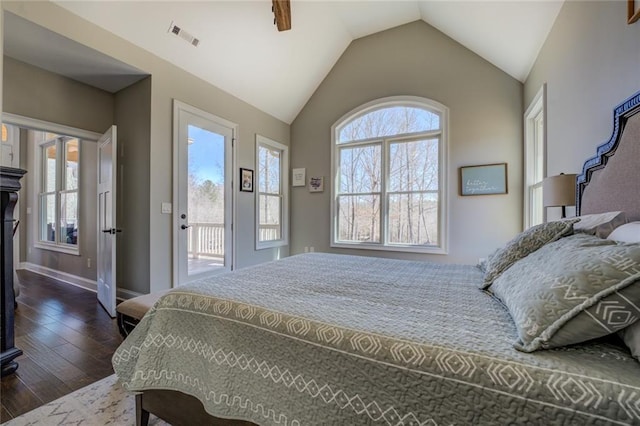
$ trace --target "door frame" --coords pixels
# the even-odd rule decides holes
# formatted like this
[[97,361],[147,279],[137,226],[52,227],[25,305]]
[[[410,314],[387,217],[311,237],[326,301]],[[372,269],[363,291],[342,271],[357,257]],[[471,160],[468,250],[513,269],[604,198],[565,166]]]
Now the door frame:
[[184,111],[232,129],[231,154],[232,160],[230,181],[231,192],[230,196],[231,202],[231,228],[232,232],[231,239],[230,270],[234,270],[236,263],[236,233],[235,226],[237,214],[235,179],[237,167],[236,142],[238,138],[238,124],[200,109],[174,98],[173,101],[173,136],[172,145],[173,149],[172,174],[173,185],[172,208],[172,236],[173,240],[172,261],[172,277],[171,288],[177,288],[179,280],[179,271],[178,267],[179,257],[179,243],[178,245],[180,220],[177,211],[179,203],[179,184],[177,176],[179,169],[179,112]]

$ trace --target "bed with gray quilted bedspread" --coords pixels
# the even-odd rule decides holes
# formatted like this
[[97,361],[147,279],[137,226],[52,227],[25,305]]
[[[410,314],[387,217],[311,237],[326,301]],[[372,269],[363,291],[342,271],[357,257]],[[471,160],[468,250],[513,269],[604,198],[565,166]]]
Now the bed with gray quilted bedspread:
[[199,398],[209,413],[219,417],[249,420],[261,425],[344,425],[367,424],[397,425],[536,424],[640,424],[640,366],[623,347],[605,341],[527,354],[513,349],[517,331],[503,306],[479,289],[483,276],[477,267],[315,253],[310,253],[232,272],[181,287],[162,297],[115,353],[112,364],[123,386],[133,392],[154,389],[176,390]]

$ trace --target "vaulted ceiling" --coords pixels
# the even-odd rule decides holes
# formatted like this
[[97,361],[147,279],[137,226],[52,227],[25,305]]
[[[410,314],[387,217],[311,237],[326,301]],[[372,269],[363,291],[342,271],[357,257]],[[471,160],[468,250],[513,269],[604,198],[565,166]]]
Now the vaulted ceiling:
[[[354,39],[417,20],[422,19],[520,81],[524,82],[564,0],[538,1],[514,0],[492,1],[473,0],[469,1],[405,1],[383,0],[329,1],[291,0],[292,30],[279,33],[274,25],[270,0],[248,1],[55,1],[62,7],[182,68],[287,123],[291,123],[341,55]],[[194,47],[168,31],[172,22],[199,39],[199,46]]]

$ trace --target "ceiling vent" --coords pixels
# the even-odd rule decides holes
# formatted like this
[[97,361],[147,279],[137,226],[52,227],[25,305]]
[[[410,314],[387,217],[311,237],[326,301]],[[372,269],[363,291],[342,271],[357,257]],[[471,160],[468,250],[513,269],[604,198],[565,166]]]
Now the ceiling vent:
[[194,47],[198,47],[200,40],[185,30],[180,27],[176,25],[172,22],[169,28],[168,32],[169,32],[181,38],[189,43]]

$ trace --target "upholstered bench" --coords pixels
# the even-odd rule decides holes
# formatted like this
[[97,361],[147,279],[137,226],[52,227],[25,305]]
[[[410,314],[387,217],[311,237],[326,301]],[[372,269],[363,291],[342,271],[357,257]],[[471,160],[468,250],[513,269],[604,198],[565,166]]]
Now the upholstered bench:
[[159,298],[168,292],[168,290],[135,297],[124,301],[117,305],[116,309],[117,315],[117,319],[119,330],[122,336],[125,337],[131,332],[143,317],[153,306]]

